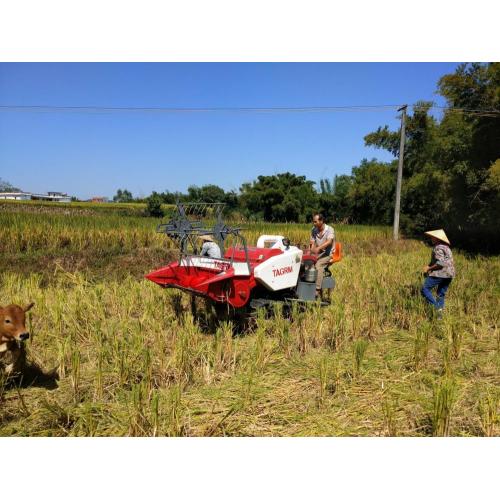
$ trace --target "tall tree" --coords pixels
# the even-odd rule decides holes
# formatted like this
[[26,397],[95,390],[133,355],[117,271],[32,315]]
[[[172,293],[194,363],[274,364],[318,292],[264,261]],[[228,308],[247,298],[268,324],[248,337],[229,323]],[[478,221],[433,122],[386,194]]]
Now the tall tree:
[[194,202],[216,203],[220,203],[224,202],[225,194],[224,190],[216,185],[210,184],[199,187],[194,185],[189,186],[188,190],[187,201]]
[[238,204],[237,193],[230,191],[226,192],[221,187],[211,184],[200,186],[192,185],[188,187],[188,194],[183,198],[188,202],[220,203],[225,203],[226,205],[225,209],[229,211],[235,209]]
[[113,201],[123,203],[129,202],[127,203],[133,202],[133,196],[131,192],[126,189],[122,190],[123,189],[118,189],[116,194],[113,198]]
[[305,176],[299,176],[288,172],[270,176],[259,176],[257,180],[251,183],[244,183],[240,189],[240,204],[247,215],[273,222],[302,222],[310,219],[312,212],[317,209],[317,203],[318,195],[314,188],[314,182],[307,180]]
[[348,195],[352,185],[353,179],[350,175],[334,175],[333,183],[326,179],[320,179],[319,209],[330,221],[343,220],[348,220],[352,219],[352,211],[351,200]]
[[456,227],[464,227],[475,233],[479,227],[491,234],[499,230],[497,206],[498,191],[491,179],[495,177],[495,164],[500,158],[500,77],[500,63],[480,64],[460,64],[455,73],[443,76],[438,83],[439,92],[446,98],[451,110],[446,113],[442,122],[442,141],[446,148],[446,169],[451,178],[453,201],[450,217]]
[[160,194],[155,191],[153,191],[151,195],[147,199],[147,204],[145,212],[147,216],[153,217],[160,218],[164,216],[164,211],[162,207],[162,198]]
[[[407,115],[405,142],[404,165],[403,176],[407,178],[423,169],[426,164],[431,161],[436,154],[436,132],[438,125],[436,120],[428,114],[429,110],[433,103],[425,101],[419,101],[413,108],[413,114]],[[379,127],[376,131],[365,136],[364,140],[366,145],[384,149],[392,153],[395,157],[399,157],[400,135],[400,130],[390,131],[387,125],[383,127]]]
[[371,160],[363,159],[360,165],[352,168],[352,176],[353,180],[348,192],[353,220],[358,223],[377,224],[388,224],[392,221],[393,203],[394,198],[397,162],[387,163],[380,162],[374,159]]
[[7,181],[0,178],[0,192],[21,192],[22,190],[16,187],[15,187]]

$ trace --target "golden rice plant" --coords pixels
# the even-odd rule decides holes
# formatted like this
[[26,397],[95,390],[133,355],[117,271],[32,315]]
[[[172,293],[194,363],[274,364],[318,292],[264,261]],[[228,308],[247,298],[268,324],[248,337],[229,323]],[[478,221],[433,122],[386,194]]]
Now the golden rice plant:
[[433,394],[433,405],[432,422],[433,436],[447,436],[450,434],[452,410],[456,402],[457,394],[457,386],[454,380],[446,377],[440,380],[434,385]]
[[353,345],[353,373],[356,378],[361,372],[363,362],[369,343],[367,340],[362,338],[355,341]]
[[415,331],[414,350],[413,356],[414,368],[417,370],[422,367],[425,363],[428,357],[429,352],[430,328],[430,324],[425,322],[417,326]]
[[318,363],[318,392],[317,403],[319,408],[323,407],[326,402],[328,394],[334,393],[336,389],[336,385],[338,381],[336,375],[335,358],[334,360],[330,354],[325,356],[321,357]]
[[396,418],[397,402],[392,399],[389,394],[385,394],[384,398],[382,400],[382,405],[384,420],[385,433],[387,436],[396,437],[397,435],[397,427]]
[[479,400],[478,407],[481,425],[481,428],[485,436],[490,437],[495,435],[496,428],[500,419],[500,406],[499,408],[500,400],[498,391],[487,390]]
[[181,384],[177,384],[168,391],[166,422],[166,436],[181,436],[184,432],[182,398],[183,391]]

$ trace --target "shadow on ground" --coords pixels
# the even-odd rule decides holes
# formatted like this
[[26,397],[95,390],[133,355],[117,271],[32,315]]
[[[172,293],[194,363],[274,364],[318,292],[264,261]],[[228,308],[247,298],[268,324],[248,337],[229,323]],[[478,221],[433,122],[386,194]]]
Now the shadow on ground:
[[10,389],[15,387],[22,388],[38,387],[47,389],[48,390],[55,390],[58,386],[59,376],[56,368],[48,372],[46,372],[40,368],[36,363],[28,363],[24,368],[22,374],[14,378],[10,379],[6,382],[5,389]]

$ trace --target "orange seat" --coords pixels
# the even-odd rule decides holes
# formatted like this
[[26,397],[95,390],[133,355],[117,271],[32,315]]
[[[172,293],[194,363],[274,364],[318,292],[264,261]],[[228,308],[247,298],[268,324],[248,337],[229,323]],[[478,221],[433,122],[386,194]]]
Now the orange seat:
[[336,242],[334,250],[331,255],[330,265],[331,264],[336,263],[342,260],[342,245],[340,242]]

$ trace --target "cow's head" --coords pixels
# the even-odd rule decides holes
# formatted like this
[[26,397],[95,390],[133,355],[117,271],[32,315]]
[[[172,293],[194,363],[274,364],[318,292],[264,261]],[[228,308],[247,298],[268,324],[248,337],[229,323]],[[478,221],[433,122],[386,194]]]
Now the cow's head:
[[34,303],[32,303],[25,307],[12,304],[4,307],[0,307],[0,343],[14,341],[23,341],[29,339],[29,332],[27,332],[25,324],[25,313],[33,307]]

